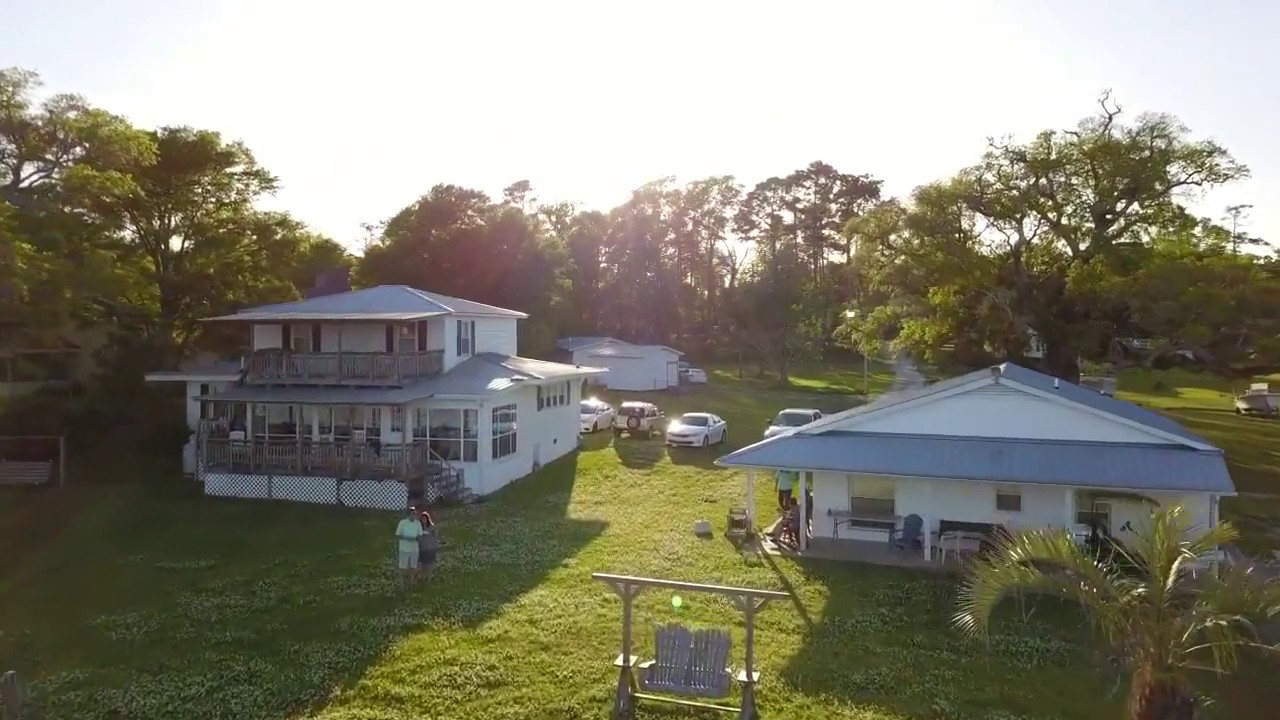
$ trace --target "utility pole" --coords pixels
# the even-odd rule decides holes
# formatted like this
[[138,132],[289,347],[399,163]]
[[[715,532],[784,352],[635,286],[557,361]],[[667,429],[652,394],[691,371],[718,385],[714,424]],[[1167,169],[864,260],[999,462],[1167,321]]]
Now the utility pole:
[[1241,238],[1239,231],[1239,226],[1242,220],[1247,221],[1247,212],[1254,206],[1247,204],[1240,204],[1227,207],[1225,219],[1229,220],[1231,224],[1230,230],[1231,234],[1231,251],[1233,255],[1238,253],[1239,242]]

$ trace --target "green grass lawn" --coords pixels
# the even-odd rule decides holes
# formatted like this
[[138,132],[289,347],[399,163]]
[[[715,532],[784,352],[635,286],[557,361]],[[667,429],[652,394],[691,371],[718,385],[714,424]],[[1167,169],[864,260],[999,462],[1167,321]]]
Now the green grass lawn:
[[[698,540],[690,532],[695,520],[709,518],[721,533],[727,508],[742,503],[742,473],[712,468],[713,451],[666,449],[658,441],[618,440],[603,432],[586,439],[581,452],[550,465],[480,505],[438,512],[444,542],[435,583],[402,595],[391,572],[395,514],[278,503],[208,499],[141,466],[114,471],[151,481],[77,482],[64,492],[0,493],[0,547],[23,549],[0,554],[0,669],[15,668],[36,680],[50,718],[179,718],[371,720],[385,718],[606,718],[616,677],[609,664],[620,648],[620,602],[589,573],[603,571],[784,590],[795,600],[770,604],[757,621],[757,661],[763,677],[757,701],[765,716],[792,720],[1087,719],[1119,717],[1122,688],[1091,652],[1074,611],[1044,604],[1023,619],[1007,607],[989,644],[964,639],[948,627],[955,587],[942,575],[875,567],[759,557],[722,539]],[[857,400],[831,392],[776,391],[717,372],[709,385],[684,395],[654,396],[668,415],[691,410],[715,411],[730,421],[730,448],[756,440],[775,411],[793,404],[840,411]],[[743,662],[739,616],[720,598],[684,594],[682,610],[672,608],[670,592],[646,591],[637,602],[640,654],[651,653],[651,625],[667,621],[734,629],[733,663]],[[858,368],[796,374],[798,380],[831,385],[862,379]],[[640,717],[709,717],[650,705]],[[772,485],[761,483],[757,508],[772,508]],[[1249,705],[1220,705],[1222,716],[1259,717],[1238,712]],[[116,470],[107,457],[95,466]]]
[[[1233,396],[1247,388],[1248,381],[1229,380],[1207,373],[1199,373],[1182,370],[1148,371],[1130,370],[1121,374],[1117,392],[1118,397],[1135,402],[1167,414],[1192,431],[1203,436],[1225,451],[1230,471],[1240,496],[1222,500],[1223,517],[1235,522],[1246,535],[1242,544],[1248,549],[1260,552],[1280,549],[1280,420],[1236,415],[1232,402]],[[1255,378],[1280,388],[1280,376]]]

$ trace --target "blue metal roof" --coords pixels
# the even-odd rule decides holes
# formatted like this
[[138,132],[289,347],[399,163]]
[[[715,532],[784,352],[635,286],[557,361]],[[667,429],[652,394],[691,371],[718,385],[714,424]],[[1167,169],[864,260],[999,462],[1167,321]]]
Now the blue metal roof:
[[738,467],[778,468],[1031,484],[1061,485],[1111,489],[1235,493],[1221,450],[1204,451],[1182,445],[1038,440],[853,432],[833,430],[814,434],[794,432],[757,443],[718,459],[716,464]]
[[[1001,365],[1001,377],[1046,392],[1055,393],[1072,402],[1195,442],[1212,445],[1208,440],[1191,432],[1170,418],[1132,403],[1104,395],[1098,392],[1067,381],[1058,381],[1052,376],[1006,362]],[[991,371],[983,370],[970,374],[976,377]]]

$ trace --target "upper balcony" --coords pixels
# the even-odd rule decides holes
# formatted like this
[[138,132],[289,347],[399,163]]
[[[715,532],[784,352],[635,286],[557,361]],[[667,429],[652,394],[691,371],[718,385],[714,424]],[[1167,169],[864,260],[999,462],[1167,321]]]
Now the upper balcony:
[[245,382],[252,384],[289,385],[401,386],[439,374],[443,371],[444,355],[443,350],[401,352],[295,352],[278,349],[263,349],[253,352],[246,360]]

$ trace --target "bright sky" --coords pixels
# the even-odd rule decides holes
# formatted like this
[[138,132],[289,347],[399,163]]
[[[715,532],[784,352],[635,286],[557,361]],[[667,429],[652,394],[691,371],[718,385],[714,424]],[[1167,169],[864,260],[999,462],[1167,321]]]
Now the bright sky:
[[822,159],[843,171],[874,174],[896,195],[976,161],[988,135],[1029,136],[1040,128],[1069,126],[1092,111],[1099,91],[1110,87],[1126,109],[1174,112],[1199,135],[1217,138],[1252,168],[1254,179],[1208,198],[1196,209],[1217,218],[1228,204],[1253,204],[1247,231],[1280,242],[1280,183],[1280,55],[1271,49],[1280,19],[1280,4],[1253,0],[1033,0],[897,1],[539,0],[301,2],[294,0],[0,0],[0,65],[39,70],[51,91],[75,91],[143,126],[192,124],[244,140],[284,186],[269,206],[287,210],[334,238],[353,245],[361,235],[360,223],[382,221],[441,181],[476,187],[497,196],[512,180],[529,179],[540,199],[606,209],[624,201],[633,187],[670,174],[683,181],[730,173],[748,185]]

